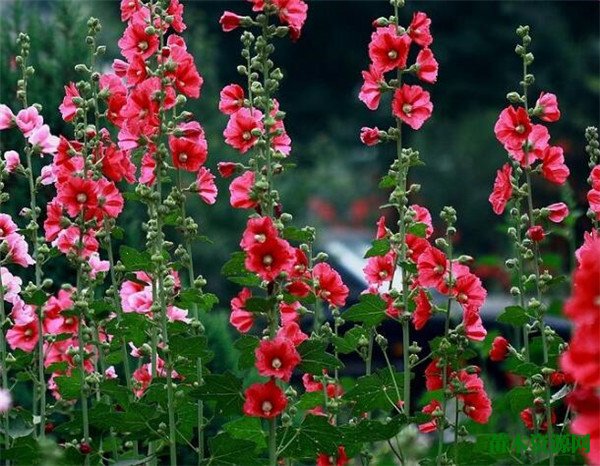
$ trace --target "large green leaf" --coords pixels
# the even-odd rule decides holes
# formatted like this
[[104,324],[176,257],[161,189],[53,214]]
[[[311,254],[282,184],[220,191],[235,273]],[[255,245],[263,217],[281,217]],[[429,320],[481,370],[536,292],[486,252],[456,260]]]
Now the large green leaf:
[[504,310],[496,319],[498,322],[518,327],[522,326],[528,322],[529,322],[530,318],[527,313],[522,307],[518,306],[507,306]]
[[[389,410],[393,409],[392,402],[397,403],[402,394],[403,380],[403,374],[398,372],[394,372],[392,377],[388,370],[382,370],[377,373],[367,376],[363,376],[358,379],[355,386],[344,395],[344,399],[351,403],[354,413],[368,412],[377,409],[382,409]],[[399,395],[396,391],[396,386],[398,387]]]
[[372,242],[372,246],[368,249],[364,256],[366,258],[377,256],[383,256],[390,251],[390,243],[389,239],[382,238],[384,239],[377,239]]
[[231,373],[227,372],[223,374],[209,374],[204,377],[204,384],[192,393],[205,400],[216,401],[216,407],[219,412],[224,415],[236,414],[241,413],[243,403],[242,388],[242,381]]
[[368,326],[375,326],[384,320],[386,316],[385,311],[387,307],[386,303],[379,295],[367,293],[362,295],[361,295],[359,303],[351,307],[345,312],[343,314],[343,318],[350,321],[361,322]]
[[266,436],[264,432],[259,418],[253,417],[242,417],[224,424],[223,429],[235,439],[251,441],[256,444],[257,451],[267,448]]
[[304,420],[300,426],[295,429],[289,429],[289,431],[284,428],[279,429],[278,437],[282,437],[277,441],[283,445],[287,445],[281,454],[282,457],[295,458],[309,458],[314,460],[319,453],[332,454],[336,452],[339,445],[343,443],[343,439],[338,428],[330,424],[326,417],[309,415]]
[[255,359],[255,350],[258,346],[260,340],[257,337],[249,335],[242,335],[234,344],[235,348],[239,350],[238,369],[247,369],[253,367]]
[[299,369],[304,372],[320,375],[323,371],[323,369],[331,369],[343,367],[342,362],[334,356],[326,352],[327,342],[309,339],[303,342],[298,348],[302,360],[300,364]]
[[255,455],[256,444],[251,441],[234,438],[228,433],[222,433],[209,440],[209,445],[210,457],[205,460],[202,464],[208,466],[258,466],[264,463]]

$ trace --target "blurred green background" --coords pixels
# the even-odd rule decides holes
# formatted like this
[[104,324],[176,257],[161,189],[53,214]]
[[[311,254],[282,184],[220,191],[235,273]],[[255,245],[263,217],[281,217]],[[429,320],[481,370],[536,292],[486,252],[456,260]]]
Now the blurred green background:
[[[487,200],[496,172],[507,157],[493,136],[494,119],[506,104],[505,94],[517,88],[521,72],[520,61],[513,51],[516,41],[515,28],[522,23],[532,26],[535,83],[534,99],[541,90],[557,93],[563,118],[550,127],[553,143],[563,145],[571,172],[572,193],[543,184],[535,187],[538,206],[572,195],[582,207],[585,200],[587,170],[583,133],[586,126],[598,124],[600,83],[600,2],[594,1],[414,1],[402,10],[401,22],[408,24],[414,10],[425,11],[432,18],[433,50],[441,66],[437,85],[429,87],[435,107],[433,116],[418,133],[409,131],[407,142],[419,150],[427,166],[414,169],[413,181],[423,184],[416,202],[429,207],[435,217],[444,205],[454,205],[459,213],[459,251],[478,256],[504,255],[505,235],[498,232],[502,221],[493,214]],[[367,48],[373,19],[390,13],[388,1],[309,1],[309,16],[300,40],[294,44],[284,39],[277,44],[275,59],[286,75],[279,98],[283,110],[287,112],[286,125],[293,142],[292,160],[298,167],[279,179],[286,210],[294,214],[296,225],[338,226],[372,230],[379,213],[377,206],[386,201],[386,194],[375,186],[393,158],[392,147],[366,148],[357,137],[362,126],[388,127],[391,121],[388,100],[384,100],[378,112],[369,112],[357,98],[362,70],[368,66]],[[89,14],[101,18],[104,28],[99,40],[108,46],[105,68],[120,55],[116,44],[125,26],[120,21],[119,1],[108,0],[0,0],[0,101],[16,108],[14,93],[17,76],[14,65],[16,32],[24,30],[32,36],[32,64],[38,69],[30,87],[30,101],[44,104],[43,115],[55,133],[70,134],[57,109],[63,96],[62,85],[77,78],[73,68],[85,55],[85,22]],[[205,80],[200,101],[190,101],[188,106],[207,130],[210,152],[208,166],[214,169],[218,161],[235,160],[240,156],[223,143],[221,133],[228,120],[217,112],[219,89],[230,82],[241,82],[235,70],[240,60],[239,32],[221,33],[218,21],[224,9],[246,14],[251,10],[248,1],[184,1],[187,29],[183,34]],[[219,278],[220,267],[237,247],[246,213],[229,208],[227,182],[219,181],[220,197],[215,207],[204,206],[199,200],[190,204],[191,212],[214,244],[196,246],[196,267],[209,281],[208,289],[223,296],[237,291]],[[143,216],[131,205],[122,218],[128,244],[143,245],[139,226]],[[24,205],[25,187],[19,182],[9,186],[13,208]],[[21,140],[3,131],[0,150],[19,149]],[[551,243],[551,251],[565,255],[569,252],[565,241],[558,239]],[[584,218],[576,224],[579,231],[586,227]]]

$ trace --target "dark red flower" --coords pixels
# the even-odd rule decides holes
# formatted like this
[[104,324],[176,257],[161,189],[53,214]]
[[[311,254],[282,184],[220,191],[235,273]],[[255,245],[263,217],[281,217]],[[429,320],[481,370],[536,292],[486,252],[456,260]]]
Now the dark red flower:
[[243,407],[244,414],[254,417],[269,418],[273,418],[279,415],[287,406],[287,399],[283,391],[279,388],[274,380],[271,380],[265,384],[257,383],[250,386],[245,392],[245,401]]
[[301,360],[300,356],[292,342],[287,339],[281,338],[277,338],[273,340],[262,340],[255,351],[256,361],[256,367],[260,375],[268,377],[275,377],[283,380],[289,382],[294,369],[299,364]]

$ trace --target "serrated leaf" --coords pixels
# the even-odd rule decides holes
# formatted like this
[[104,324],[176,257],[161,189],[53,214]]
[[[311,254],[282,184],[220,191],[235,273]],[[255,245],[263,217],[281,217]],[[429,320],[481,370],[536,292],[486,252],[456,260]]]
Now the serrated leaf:
[[243,335],[234,343],[234,347],[239,350],[238,368],[243,370],[250,368],[254,366],[255,356],[254,354],[255,350],[258,346],[260,340],[257,337],[249,335]]
[[343,314],[343,319],[356,322],[361,322],[368,326],[375,326],[384,320],[386,316],[385,311],[387,307],[386,303],[379,295],[366,293],[366,294],[361,295],[359,303],[352,306],[345,312]]
[[307,392],[300,396],[299,400],[296,404],[297,409],[302,410],[307,410],[312,409],[323,404],[324,402],[324,394],[322,390],[318,391],[312,392]]
[[199,358],[203,358],[207,353],[207,341],[205,336],[198,335],[198,336],[175,335],[170,339],[169,344],[172,353],[177,356],[186,358],[194,361]]
[[222,374],[209,374],[204,377],[204,384],[191,394],[196,395],[202,399],[207,400],[216,401],[217,410],[224,415],[237,414],[241,412],[243,402],[242,387],[242,380],[238,378],[229,372]]
[[154,266],[151,260],[150,254],[146,252],[142,252],[128,246],[122,245],[120,248],[120,259],[126,270],[132,272],[142,270],[151,270]]
[[299,366],[299,370],[312,374],[322,374],[323,369],[331,369],[344,367],[343,366],[342,362],[334,356],[326,352],[327,343],[322,341],[314,340],[308,340],[305,341],[297,348],[302,360]]
[[519,386],[511,389],[506,395],[509,402],[510,407],[513,414],[518,415],[522,411],[527,408],[532,406],[534,398],[530,387]]
[[230,259],[222,266],[221,270],[221,274],[225,276],[232,276],[247,273],[247,271],[244,264],[246,256],[244,252],[237,251],[231,254]]
[[408,229],[407,233],[414,235],[421,238],[425,238],[426,237],[427,229],[428,226],[424,223],[418,223],[412,224]]
[[374,442],[383,441],[392,438],[397,435],[402,425],[407,420],[402,416],[397,416],[388,422],[384,422],[376,420],[363,420],[354,425],[345,426],[340,429],[343,433],[345,444],[353,443],[360,444],[367,442]]
[[304,229],[300,229],[292,226],[287,226],[289,227],[285,227],[282,233],[283,238],[289,241],[293,241],[301,243],[309,243],[314,242],[314,235]]
[[267,299],[259,297],[250,297],[245,301],[244,308],[246,311],[256,313],[269,313],[273,308],[275,302],[271,299]]
[[39,306],[43,306],[49,298],[50,296],[41,290],[37,290],[32,293],[23,292],[22,295],[25,302],[32,305]]
[[391,247],[389,239],[384,238],[382,239],[377,239],[373,241],[371,247],[365,252],[364,258],[368,258],[378,256],[383,256],[389,252]]
[[229,422],[223,425],[223,430],[231,435],[232,438],[237,439],[250,441],[256,444],[257,451],[267,448],[267,444],[264,431],[263,431],[261,423],[259,419],[254,417],[243,417]]
[[284,429],[279,429],[279,435],[283,437],[279,442],[283,444],[287,444],[286,448],[281,452],[281,457],[296,458],[309,458],[314,459],[319,453],[332,454],[336,452],[341,440],[341,435],[338,428],[330,424],[327,417],[319,416],[307,416],[299,427],[295,431],[292,429],[284,436]]
[[253,442],[241,439],[237,439],[233,437],[228,433],[222,433],[209,440],[209,445],[210,457],[205,460],[202,464],[208,466],[237,466],[242,465],[253,466],[257,466],[262,463],[256,456],[255,452],[256,444]]
[[83,382],[83,379],[79,370],[73,370],[69,376],[59,376],[54,379],[57,384],[59,393],[60,393],[62,398],[66,400],[70,400],[79,398],[81,394],[81,386]]
[[359,326],[355,326],[344,334],[343,337],[335,336],[332,337],[332,342],[338,352],[338,353],[345,354],[351,353],[356,350],[357,350],[359,342],[362,337],[366,337],[367,331],[363,328]]
[[[397,403],[402,394],[403,380],[403,374],[398,372],[394,372],[394,380],[387,370],[358,378],[356,385],[352,388],[344,395],[344,399],[352,403],[354,413],[368,412],[377,409],[384,409],[388,410],[392,409],[392,402]],[[395,390],[397,385],[400,396]]]
[[529,322],[530,318],[527,313],[522,307],[518,306],[507,306],[504,310],[497,318],[497,322],[498,322],[518,327],[522,326],[528,322]]

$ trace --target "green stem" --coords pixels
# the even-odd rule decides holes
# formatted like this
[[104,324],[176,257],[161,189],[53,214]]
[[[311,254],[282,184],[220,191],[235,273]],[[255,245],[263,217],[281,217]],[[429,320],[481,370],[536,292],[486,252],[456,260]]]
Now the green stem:
[[[9,391],[8,372],[6,361],[7,353],[6,343],[4,333],[4,325],[6,321],[6,317],[4,299],[4,286],[2,281],[2,277],[0,272],[0,348],[0,371],[2,382],[2,389]],[[10,439],[8,434],[9,430],[9,414],[7,410],[2,416],[4,435],[3,433],[5,447],[7,450],[10,446]],[[7,466],[9,464],[8,460],[4,462]]]
[[276,432],[276,428],[277,422],[276,418],[269,419],[269,466],[277,466],[277,461],[278,455],[277,455]]

